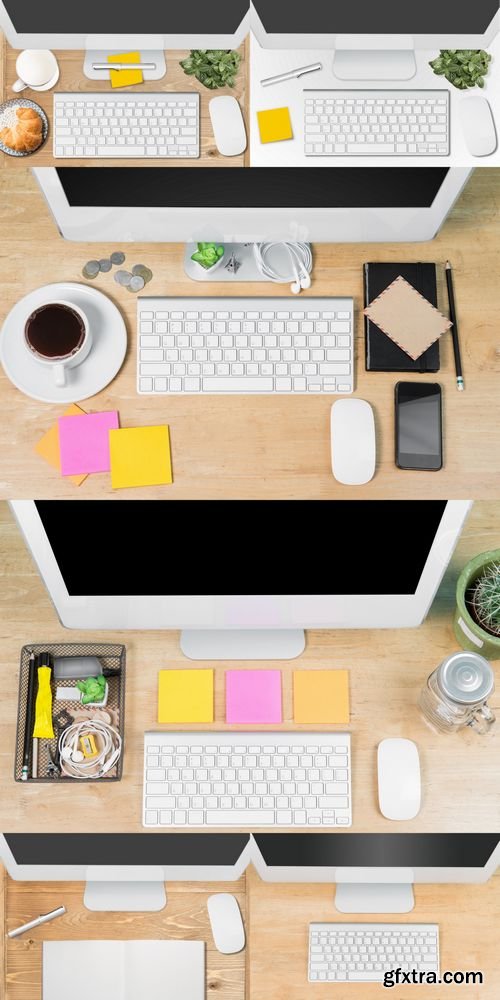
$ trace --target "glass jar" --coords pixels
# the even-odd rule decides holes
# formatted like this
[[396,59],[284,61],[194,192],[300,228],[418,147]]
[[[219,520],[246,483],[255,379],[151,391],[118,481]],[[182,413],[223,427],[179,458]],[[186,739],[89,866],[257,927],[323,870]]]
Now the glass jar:
[[460,651],[446,658],[429,677],[419,699],[419,706],[423,716],[433,729],[441,733],[452,733],[468,726],[480,734],[485,734],[495,720],[495,715],[485,702],[494,690],[494,673],[488,661],[476,653],[465,651]]

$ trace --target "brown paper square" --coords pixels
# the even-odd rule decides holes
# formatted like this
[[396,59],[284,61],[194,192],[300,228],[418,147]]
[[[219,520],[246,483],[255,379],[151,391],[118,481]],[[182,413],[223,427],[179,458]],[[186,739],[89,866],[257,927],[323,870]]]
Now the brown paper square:
[[365,315],[383,332],[415,361],[453,324],[445,317],[407,281],[400,275],[375,299],[364,310]]

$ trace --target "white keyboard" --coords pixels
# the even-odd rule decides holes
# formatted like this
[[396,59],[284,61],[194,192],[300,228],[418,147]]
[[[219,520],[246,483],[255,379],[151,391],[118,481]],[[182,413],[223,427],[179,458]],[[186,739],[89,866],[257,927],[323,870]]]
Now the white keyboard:
[[304,138],[306,156],[444,156],[450,153],[449,118],[449,94],[447,90],[393,91],[371,90],[361,91],[305,90]]
[[117,94],[80,92],[54,94],[54,125],[53,150],[55,158],[152,158],[194,158],[199,156],[199,95],[192,93],[123,93]]
[[346,827],[351,826],[350,735],[335,733],[292,733],[230,732],[214,733],[150,732],[145,734],[144,773],[144,802],[143,825],[147,827],[310,827],[319,828]]
[[305,298],[299,303],[296,298],[232,299],[212,298],[200,299],[162,298],[156,299],[139,297],[138,302],[138,356],[137,387],[139,393],[350,393],[353,389],[353,300],[348,298]]
[[309,927],[309,957],[308,976],[309,982],[383,982],[385,972],[399,968],[404,972],[418,971],[439,974],[439,926],[434,924],[338,923],[312,923]]

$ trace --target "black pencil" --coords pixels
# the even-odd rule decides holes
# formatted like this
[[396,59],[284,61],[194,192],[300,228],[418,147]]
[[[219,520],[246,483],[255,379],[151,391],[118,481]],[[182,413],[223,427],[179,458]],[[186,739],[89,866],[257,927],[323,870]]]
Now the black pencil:
[[450,318],[452,323],[451,333],[452,333],[454,355],[455,361],[457,390],[464,391],[464,383],[461,360],[460,347],[456,313],[451,263],[447,261],[445,266],[449,303]]
[[35,654],[31,652],[29,660],[28,685],[26,707],[23,758],[23,764],[21,778],[23,781],[28,779],[29,775],[29,766],[32,749],[33,731],[35,703],[36,685],[36,661]]

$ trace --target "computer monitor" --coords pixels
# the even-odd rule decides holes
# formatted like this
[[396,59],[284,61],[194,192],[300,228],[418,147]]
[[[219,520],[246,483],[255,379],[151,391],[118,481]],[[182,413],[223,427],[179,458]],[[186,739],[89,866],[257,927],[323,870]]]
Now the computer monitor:
[[52,0],[48,3],[41,3],[37,0],[0,0],[0,25],[13,48],[85,49],[84,74],[93,79],[109,79],[109,71],[93,70],[93,62],[106,62],[108,54],[139,50],[144,61],[155,62],[156,70],[144,72],[147,79],[160,79],[165,73],[164,49],[215,48],[233,48],[239,46],[248,32],[249,17],[247,0],[217,0],[208,4],[198,0],[175,4],[163,4],[157,0],[141,0],[140,5],[131,0],[87,0],[83,3],[72,3],[67,0]]
[[323,0],[310,0],[306,3],[291,3],[287,0],[253,0],[252,26],[261,44],[274,48],[307,49],[335,49],[334,73],[341,80],[368,80],[411,79],[416,71],[414,48],[430,49],[449,48],[487,48],[500,28],[499,0],[479,0],[471,4],[448,0],[422,0],[416,3],[400,0],[376,0],[372,3],[356,0],[346,3],[327,3]]
[[229,185],[227,169],[210,167],[201,172],[190,167],[162,168],[36,168],[34,172],[62,236],[68,240],[97,242],[175,242],[216,241],[240,243],[279,240],[331,242],[401,242],[430,240],[436,235],[466,183],[470,169],[429,167],[381,167],[257,168],[232,170]]
[[[181,648],[192,659],[249,659],[290,658],[301,654],[305,644],[304,629],[375,628],[413,627],[419,625],[426,615],[459,536],[470,505],[465,501],[296,501],[288,504],[260,501],[123,501],[116,505],[104,501],[12,501],[13,510],[61,620],[66,627],[84,629],[182,629]],[[264,594],[254,594],[255,583],[261,583]]]
[[242,876],[250,856],[250,834],[195,834],[191,833],[107,834],[94,833],[78,834],[0,833],[0,858],[12,879],[34,881],[85,881],[84,904],[91,910],[157,911],[166,905],[165,881],[234,881]]
[[262,880],[276,882],[336,882],[335,907],[342,913],[394,913],[409,912],[414,906],[413,883],[484,883],[500,865],[500,837],[499,833],[391,834],[321,833],[273,834],[253,834],[261,858],[252,859]]

